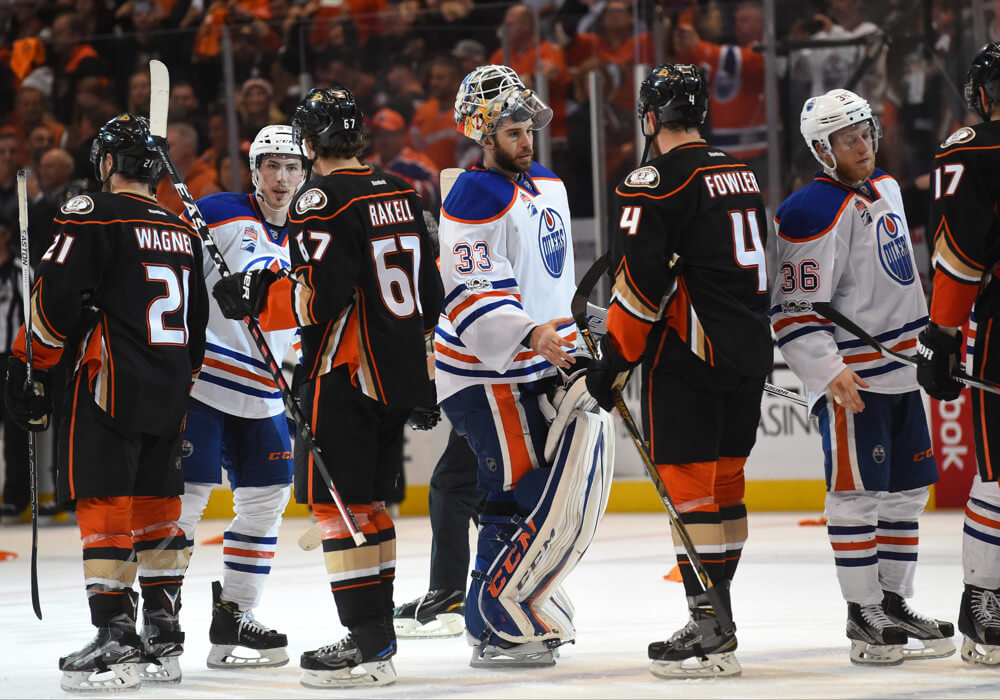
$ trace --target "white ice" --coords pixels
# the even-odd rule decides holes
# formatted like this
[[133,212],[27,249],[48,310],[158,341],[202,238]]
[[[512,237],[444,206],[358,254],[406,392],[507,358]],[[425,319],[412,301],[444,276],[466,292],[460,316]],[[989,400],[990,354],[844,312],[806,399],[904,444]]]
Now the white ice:
[[[206,669],[211,581],[221,576],[221,547],[198,544],[184,588],[182,620],[187,636],[182,685],[146,686],[132,695],[145,698],[255,698],[296,696],[524,698],[593,697],[771,698],[775,697],[886,698],[947,697],[1000,697],[1000,669],[973,668],[958,659],[911,661],[895,668],[869,668],[850,665],[844,632],[846,609],[840,595],[824,527],[798,527],[798,520],[819,514],[751,514],[749,538],[733,591],[742,676],[734,679],[666,681],[649,674],[645,647],[651,641],[665,638],[687,620],[681,585],[663,580],[674,562],[664,514],[609,514],[603,521],[591,549],[566,585],[577,609],[578,643],[564,648],[554,668],[523,670],[472,670],[468,665],[471,651],[463,639],[401,640],[395,661],[399,679],[394,686],[367,690],[309,690],[299,685],[298,654],[334,641],[342,636],[319,551],[301,552],[295,542],[310,522],[290,519],[283,526],[271,578],[256,616],[289,635],[291,664],[272,670],[220,671]],[[39,561],[43,622],[33,618],[29,595],[30,527],[0,528],[0,550],[18,551],[20,558],[0,564],[0,697],[67,697],[59,688],[58,657],[82,646],[92,635],[83,587],[79,541],[76,527],[45,528],[41,531]],[[921,541],[914,607],[925,614],[956,622],[962,588],[960,512],[927,513],[921,520]],[[399,519],[396,603],[421,595],[427,586],[430,533],[427,518]],[[206,521],[199,527],[197,542],[222,533],[224,521]]]

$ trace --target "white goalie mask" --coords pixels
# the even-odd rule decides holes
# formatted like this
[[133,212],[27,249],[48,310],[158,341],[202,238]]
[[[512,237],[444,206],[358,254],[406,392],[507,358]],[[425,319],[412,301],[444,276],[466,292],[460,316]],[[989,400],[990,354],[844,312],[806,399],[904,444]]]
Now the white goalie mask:
[[[293,136],[293,127],[286,125],[272,125],[263,128],[258,132],[249,150],[249,163],[252,182],[255,190],[259,192],[259,183],[260,167],[263,157],[267,155],[294,156],[301,157],[304,171],[309,163],[308,157],[301,144],[296,142]],[[299,187],[306,181],[304,175]]]
[[[828,175],[836,177],[837,164],[830,140],[831,135],[843,128],[865,122],[871,123],[874,151],[878,151],[878,142],[882,135],[881,125],[877,117],[873,115],[869,103],[857,94],[845,89],[834,89],[822,95],[810,98],[805,102],[800,118],[800,131],[810,151]],[[823,158],[823,154],[815,147],[818,142],[825,153],[829,155],[832,161],[832,166]]]
[[516,123],[532,121],[532,130],[538,131],[548,125],[552,118],[552,110],[540,100],[532,90],[527,89],[515,71],[509,67],[498,65],[485,65],[475,69],[464,78],[456,96],[453,118],[461,133],[478,142],[495,133],[506,118]]

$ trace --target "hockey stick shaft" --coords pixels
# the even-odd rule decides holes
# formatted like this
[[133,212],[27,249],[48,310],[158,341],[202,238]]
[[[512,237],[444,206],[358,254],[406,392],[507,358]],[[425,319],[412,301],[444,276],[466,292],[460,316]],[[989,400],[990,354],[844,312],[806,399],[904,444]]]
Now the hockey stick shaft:
[[[637,425],[620,391],[615,393],[615,407],[630,436],[663,505],[676,534],[687,554],[688,558],[715,610],[724,629],[729,628],[732,623],[730,611],[721,598],[691,539],[690,535],[673,503],[666,486],[655,465]],[[586,304],[601,275],[607,270],[608,263],[606,254],[598,258],[584,275],[571,302],[571,314],[586,345],[594,358],[598,358],[598,349],[590,330],[586,316]]]
[[[281,367],[271,351],[257,319],[248,316],[244,320],[254,342],[279,390],[286,409],[296,425],[298,439],[302,440],[331,495],[352,538],[357,546],[365,544],[366,540],[353,512],[342,500],[331,477],[309,424],[295,400],[282,372]],[[214,241],[205,219],[179,174],[169,154],[163,134],[152,133],[150,143],[162,160],[173,185],[206,249],[222,277],[230,275],[230,269]],[[166,67],[156,68],[152,65],[159,61],[150,61],[151,79],[154,92],[158,82],[162,85],[162,78],[157,79],[157,73],[165,73]]]
[[[917,366],[917,359],[887,348],[873,336],[834,308],[827,302],[812,302],[812,308],[837,325],[860,339],[887,358],[891,358],[912,366]],[[996,394],[1000,394],[1000,386],[992,382],[972,377],[961,371],[951,374],[953,379],[970,387]]]
[[[21,273],[21,286],[25,333],[26,379],[28,387],[33,386],[33,347],[32,328],[30,248],[29,244],[26,172],[20,169],[17,174],[17,193],[19,220]],[[30,573],[30,586],[33,610],[38,620],[42,619],[40,604],[37,563],[38,545],[38,480],[35,433],[28,430],[28,457],[32,534]]]

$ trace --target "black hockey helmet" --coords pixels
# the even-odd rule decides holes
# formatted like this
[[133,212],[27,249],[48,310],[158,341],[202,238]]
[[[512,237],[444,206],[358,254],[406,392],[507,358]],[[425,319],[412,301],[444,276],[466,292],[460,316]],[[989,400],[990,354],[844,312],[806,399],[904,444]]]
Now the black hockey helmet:
[[350,91],[346,87],[313,88],[298,106],[292,118],[293,136],[295,142],[304,145],[308,143],[318,149],[336,148],[337,149],[348,148],[362,142],[364,135],[364,116],[362,108]]
[[641,84],[637,106],[637,116],[642,120],[649,111],[655,115],[657,128],[665,123],[679,123],[689,127],[697,127],[704,123],[707,116],[709,98],[706,83],[698,67],[692,64],[661,64],[653,69]]
[[979,92],[981,86],[992,104],[1000,104],[1000,42],[992,42],[983,46],[974,58],[967,74],[967,79],[965,87],[965,94],[968,105],[985,121],[989,121],[990,115],[983,105]]
[[108,179],[114,172],[148,183],[152,189],[158,181],[163,169],[163,164],[157,152],[147,144],[147,139],[150,135],[148,119],[124,112],[103,125],[92,143],[90,154],[90,160],[98,181],[102,183],[106,181],[101,175],[101,164],[106,154],[111,154],[113,158],[111,169],[108,174]]

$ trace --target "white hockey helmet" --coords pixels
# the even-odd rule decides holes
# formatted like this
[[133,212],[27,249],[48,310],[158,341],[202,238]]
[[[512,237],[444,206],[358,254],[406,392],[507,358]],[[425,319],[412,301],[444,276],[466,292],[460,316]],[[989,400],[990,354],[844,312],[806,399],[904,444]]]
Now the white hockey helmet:
[[510,119],[514,122],[532,121],[532,129],[537,131],[548,125],[552,118],[552,110],[540,100],[532,90],[527,89],[516,72],[508,66],[496,65],[484,65],[476,68],[463,79],[456,96],[453,118],[460,132],[477,142],[494,133],[505,119]]
[[293,136],[293,127],[286,125],[271,125],[263,128],[258,132],[249,150],[249,163],[252,181],[255,190],[259,187],[259,169],[263,156],[270,155],[296,156],[302,158],[303,168],[306,169],[309,160],[301,144],[296,141]]
[[[834,89],[822,95],[810,98],[805,102],[800,118],[800,131],[810,151],[828,175],[835,176],[837,164],[830,141],[831,135],[842,128],[867,121],[872,125],[874,151],[878,150],[878,141],[882,136],[881,125],[877,117],[873,115],[869,103],[862,97],[846,89]],[[817,141],[834,162],[832,166],[826,162],[816,147]]]

